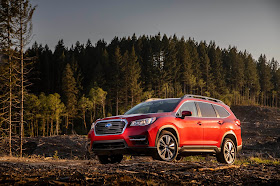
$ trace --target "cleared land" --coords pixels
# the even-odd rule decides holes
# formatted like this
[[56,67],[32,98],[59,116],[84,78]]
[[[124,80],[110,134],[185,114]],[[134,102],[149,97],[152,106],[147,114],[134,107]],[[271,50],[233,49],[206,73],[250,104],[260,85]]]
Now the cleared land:
[[148,157],[134,157],[126,156],[124,161],[120,164],[100,165],[96,159],[86,160],[84,148],[86,143],[86,136],[77,136],[79,135],[30,138],[26,138],[25,148],[26,158],[18,158],[0,157],[0,184],[20,184],[33,185],[37,184],[62,185],[88,185],[92,184],[97,185],[158,185],[168,185],[172,184],[187,185],[198,185],[196,184],[211,185],[224,184],[231,185],[261,185],[265,184],[270,185],[280,185],[280,114],[279,109],[250,106],[240,106],[232,108],[235,113],[242,123],[242,135],[244,148],[238,156],[237,164],[229,166],[217,163],[214,157],[188,157],[179,162],[167,162],[155,161]]

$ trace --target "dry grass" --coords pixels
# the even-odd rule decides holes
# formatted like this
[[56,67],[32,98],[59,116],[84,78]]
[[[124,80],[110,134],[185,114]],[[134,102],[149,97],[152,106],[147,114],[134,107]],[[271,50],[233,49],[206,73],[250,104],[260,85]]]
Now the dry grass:
[[249,158],[245,158],[237,159],[235,162],[236,165],[246,165],[259,164],[274,165],[280,165],[280,160],[278,159],[268,159],[256,157],[251,157]]

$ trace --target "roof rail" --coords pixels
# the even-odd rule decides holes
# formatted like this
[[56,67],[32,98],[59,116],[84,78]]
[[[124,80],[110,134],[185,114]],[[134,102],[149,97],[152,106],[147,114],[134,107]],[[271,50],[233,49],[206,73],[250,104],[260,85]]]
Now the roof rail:
[[187,94],[183,96],[182,99],[187,98],[197,98],[207,100],[216,102],[220,103],[225,104],[224,102],[218,99],[213,98],[199,95],[198,95]]

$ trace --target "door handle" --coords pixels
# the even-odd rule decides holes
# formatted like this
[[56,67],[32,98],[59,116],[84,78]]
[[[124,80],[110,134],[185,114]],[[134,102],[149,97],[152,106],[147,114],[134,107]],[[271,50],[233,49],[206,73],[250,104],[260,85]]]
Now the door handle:
[[218,121],[217,123],[221,125],[225,122],[222,121]]
[[199,125],[202,125],[202,122],[200,121],[196,123]]

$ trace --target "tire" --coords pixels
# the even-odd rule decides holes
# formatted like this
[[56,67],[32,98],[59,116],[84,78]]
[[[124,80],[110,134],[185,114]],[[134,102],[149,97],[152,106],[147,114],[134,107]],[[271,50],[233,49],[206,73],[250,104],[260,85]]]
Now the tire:
[[176,138],[171,132],[167,131],[163,131],[160,135],[157,141],[156,147],[156,151],[153,157],[155,159],[165,161],[171,161],[175,160],[178,154],[178,143]]
[[122,161],[123,157],[123,155],[115,155],[110,157],[111,159],[111,163],[120,163]]
[[116,163],[120,163],[122,161],[123,157],[123,155],[114,155],[110,156],[106,155],[98,155],[98,159],[101,164],[106,164],[113,163],[111,164]]
[[110,163],[109,156],[105,155],[98,155],[98,159],[101,164],[106,164]]
[[230,139],[229,138],[225,138],[223,143],[222,146],[221,151],[216,157],[218,162],[223,163],[229,164],[233,164],[236,158],[236,155],[237,151],[235,143]]

